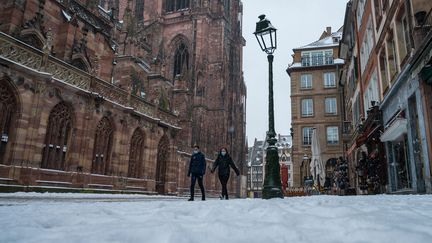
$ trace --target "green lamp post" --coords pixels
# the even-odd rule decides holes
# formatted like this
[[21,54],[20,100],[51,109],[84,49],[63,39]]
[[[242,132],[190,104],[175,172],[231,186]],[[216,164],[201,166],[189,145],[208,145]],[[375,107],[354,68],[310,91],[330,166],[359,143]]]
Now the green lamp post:
[[259,20],[256,24],[256,30],[254,33],[262,50],[267,53],[267,57],[269,64],[269,129],[267,133],[267,140],[268,146],[266,150],[266,159],[264,183],[263,187],[262,196],[263,199],[279,198],[283,198],[282,186],[280,176],[280,167],[279,162],[278,149],[275,145],[277,141],[274,126],[274,116],[273,93],[273,54],[277,46],[276,33],[276,29],[271,25],[270,21],[265,18],[265,15],[260,15]]

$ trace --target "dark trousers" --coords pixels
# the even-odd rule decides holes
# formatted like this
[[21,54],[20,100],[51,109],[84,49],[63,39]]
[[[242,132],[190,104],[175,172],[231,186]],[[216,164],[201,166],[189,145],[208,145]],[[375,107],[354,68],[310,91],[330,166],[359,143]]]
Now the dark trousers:
[[203,177],[202,175],[192,174],[191,179],[191,185],[190,189],[191,199],[195,198],[194,197],[194,192],[196,180],[198,180],[198,184],[200,188],[202,196],[202,200],[205,200],[205,191],[203,183]]
[[229,179],[229,174],[225,175],[219,175],[219,179],[222,186],[222,197],[225,197],[227,200],[228,198],[227,183]]

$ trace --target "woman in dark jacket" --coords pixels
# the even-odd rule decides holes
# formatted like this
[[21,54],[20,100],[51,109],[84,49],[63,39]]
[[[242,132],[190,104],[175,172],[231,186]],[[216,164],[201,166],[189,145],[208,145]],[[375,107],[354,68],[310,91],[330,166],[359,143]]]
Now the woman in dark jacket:
[[220,150],[217,158],[213,165],[213,167],[211,170],[212,174],[215,170],[217,166],[218,168],[218,175],[220,182],[222,186],[222,194],[221,199],[225,199],[228,200],[227,184],[230,174],[230,167],[234,170],[237,176],[240,174],[239,170],[238,170],[228,152],[226,148],[221,148]]

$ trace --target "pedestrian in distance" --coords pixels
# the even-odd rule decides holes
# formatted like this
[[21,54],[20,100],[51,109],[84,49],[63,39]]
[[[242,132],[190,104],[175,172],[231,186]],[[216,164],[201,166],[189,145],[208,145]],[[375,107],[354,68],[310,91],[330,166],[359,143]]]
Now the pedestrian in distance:
[[238,177],[240,173],[238,169],[235,165],[233,161],[226,148],[222,147],[224,148],[221,148],[211,170],[212,174],[216,169],[218,166],[218,175],[220,182],[222,186],[222,194],[219,199],[224,199],[228,200],[228,196],[227,185],[230,175],[230,168],[232,168],[235,172]]
[[203,176],[205,175],[206,165],[205,155],[204,154],[200,152],[200,149],[198,145],[195,145],[193,151],[190,161],[187,177],[191,177],[190,196],[189,200],[187,201],[193,201],[194,199],[195,184],[197,179],[201,192],[203,202],[205,199],[205,191],[203,183]]

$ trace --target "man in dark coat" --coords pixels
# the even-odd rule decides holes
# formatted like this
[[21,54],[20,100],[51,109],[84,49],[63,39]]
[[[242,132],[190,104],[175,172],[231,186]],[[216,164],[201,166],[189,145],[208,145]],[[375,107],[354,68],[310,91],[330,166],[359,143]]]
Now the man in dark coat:
[[213,167],[211,170],[212,174],[215,170],[217,166],[218,168],[218,175],[220,182],[222,186],[222,194],[221,199],[225,199],[228,200],[227,183],[229,179],[230,175],[230,167],[234,170],[237,176],[241,173],[239,171],[238,169],[235,165],[233,161],[226,148],[221,148],[220,150],[217,158],[213,165]]
[[188,178],[192,175],[191,179],[191,183],[190,192],[191,195],[188,201],[193,201],[194,199],[194,191],[196,180],[198,180],[199,188],[200,186],[202,196],[202,200],[205,200],[205,192],[203,184],[203,177],[205,173],[206,167],[206,162],[204,154],[200,152],[199,147],[200,146],[195,145],[194,148],[193,153],[191,157],[190,164],[189,163]]

